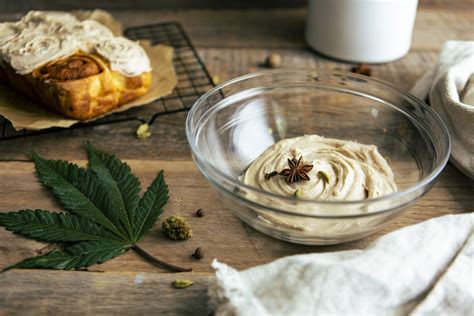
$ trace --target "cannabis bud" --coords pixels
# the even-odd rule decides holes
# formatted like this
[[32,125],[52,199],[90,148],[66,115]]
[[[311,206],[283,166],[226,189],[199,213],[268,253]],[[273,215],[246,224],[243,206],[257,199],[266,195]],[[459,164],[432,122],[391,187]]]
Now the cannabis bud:
[[162,224],[162,230],[165,235],[174,240],[185,240],[189,238],[193,235],[191,227],[187,220],[182,216],[177,215],[173,215],[165,219]]

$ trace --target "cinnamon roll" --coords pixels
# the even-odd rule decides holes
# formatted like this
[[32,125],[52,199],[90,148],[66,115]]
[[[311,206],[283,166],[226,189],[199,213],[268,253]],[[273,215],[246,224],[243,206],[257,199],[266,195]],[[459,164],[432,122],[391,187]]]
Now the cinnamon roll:
[[91,56],[87,54],[78,53],[67,58],[55,61],[38,68],[34,71],[33,76],[45,80],[49,79],[62,81],[83,79],[97,74],[103,71],[102,66]]
[[146,93],[151,85],[151,67],[147,54],[139,44],[122,37],[115,37],[108,28],[94,20],[79,21],[72,14],[61,12],[49,12],[31,11],[18,22],[0,23],[0,80],[27,95],[40,101],[49,108],[66,116],[81,120],[88,120],[104,114]]

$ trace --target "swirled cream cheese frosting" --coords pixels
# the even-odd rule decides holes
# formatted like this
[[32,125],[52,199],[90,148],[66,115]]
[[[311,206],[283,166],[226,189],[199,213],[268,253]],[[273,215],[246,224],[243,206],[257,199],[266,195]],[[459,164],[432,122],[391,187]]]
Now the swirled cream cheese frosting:
[[387,162],[379,152],[376,146],[361,144],[356,142],[322,137],[315,135],[306,135],[299,137],[281,140],[270,147],[253,162],[246,171],[242,178],[244,183],[262,190],[285,196],[293,196],[308,200],[347,201],[375,198],[395,192],[397,188],[392,170]]
[[[111,69],[122,73],[126,76],[134,76],[144,72],[151,71],[150,63],[143,48],[132,41],[123,37],[114,37],[105,39],[99,43],[96,47],[97,52],[109,60],[111,64]],[[129,67],[130,63],[135,66],[133,68]]]
[[22,30],[18,23],[8,22],[4,22],[6,23],[0,23],[0,49],[10,41],[17,37],[21,32]]
[[18,22],[12,22],[0,23],[0,53],[2,61],[8,62],[18,73],[24,75],[49,62],[57,59],[69,56],[79,51],[90,53],[96,53],[107,59],[110,64],[111,69],[129,77],[138,75],[142,73],[151,71],[151,65],[147,55],[141,46],[137,43],[121,37],[115,37],[107,27],[96,21],[92,20],[79,21],[76,17],[71,14],[63,12],[39,11],[31,11]]
[[67,56],[72,55],[76,50],[74,46],[74,42],[72,38],[67,38],[63,39],[46,35],[29,34],[18,38],[13,41],[3,50],[4,54],[4,60],[8,62],[19,74],[27,74],[40,65],[44,63],[44,59],[48,61]]

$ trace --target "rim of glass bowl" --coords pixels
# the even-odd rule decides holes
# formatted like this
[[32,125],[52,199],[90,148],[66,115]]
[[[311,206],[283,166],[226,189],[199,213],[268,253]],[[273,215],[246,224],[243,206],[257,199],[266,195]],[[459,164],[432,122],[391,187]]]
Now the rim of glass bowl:
[[[292,203],[314,205],[325,205],[342,206],[382,202],[403,197],[428,185],[439,175],[446,165],[450,155],[451,149],[451,139],[448,129],[445,124],[436,112],[431,109],[426,103],[407,92],[388,83],[382,80],[343,71],[333,70],[326,70],[318,68],[312,68],[310,69],[282,69],[258,71],[228,80],[220,84],[203,94],[192,106],[187,116],[186,123],[186,134],[188,142],[192,152],[197,159],[198,163],[208,168],[237,188],[241,188],[271,198],[275,198]],[[431,115],[439,125],[447,139],[447,149],[437,165],[432,172],[415,184],[396,192],[376,198],[364,200],[338,201],[321,201],[305,199],[299,199],[295,201],[294,197],[285,196],[261,190],[257,188],[244,184],[233,177],[223,172],[204,159],[195,144],[195,132],[199,130],[199,126],[193,127],[192,124],[193,117],[200,105],[210,96],[227,86],[256,77],[284,73],[290,73],[294,74],[299,73],[307,75],[315,73],[319,74],[323,73],[329,75],[341,75],[357,79],[361,79],[369,83],[378,85],[386,89],[389,89],[399,94],[403,97],[415,102]],[[369,213],[328,215],[324,214],[306,214],[290,211],[278,209],[249,200],[242,196],[238,196],[207,175],[219,188],[247,202],[278,212],[302,216],[329,218],[359,217],[365,215],[373,215],[391,211],[394,207]],[[416,117],[410,116],[419,126],[431,135],[429,129]],[[212,105],[203,115],[214,109]],[[350,90],[346,85],[343,89]],[[368,94],[378,100],[378,97]],[[437,152],[440,156],[443,152]],[[392,103],[392,106],[398,107]]]

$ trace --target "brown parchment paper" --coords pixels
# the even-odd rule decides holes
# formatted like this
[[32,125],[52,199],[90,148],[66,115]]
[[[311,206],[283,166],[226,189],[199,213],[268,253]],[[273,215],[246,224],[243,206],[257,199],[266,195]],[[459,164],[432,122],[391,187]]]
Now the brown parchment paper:
[[[69,127],[81,121],[72,119],[56,113],[49,110],[40,104],[15,91],[10,87],[0,84],[0,114],[9,120],[16,130],[26,129],[31,130],[39,130],[54,127]],[[150,59],[152,67],[152,83],[149,91],[144,95],[106,114],[125,111],[131,108],[141,106],[150,103],[155,100],[171,93],[177,83],[177,79],[173,65],[173,48],[165,45],[151,46],[149,42],[145,41],[140,41],[140,45],[145,49]]]
[[121,23],[113,18],[112,14],[108,11],[99,9],[93,10],[75,10],[70,12],[77,18],[82,21],[88,19],[95,20],[108,27],[112,32],[116,36],[121,36],[123,27]]

